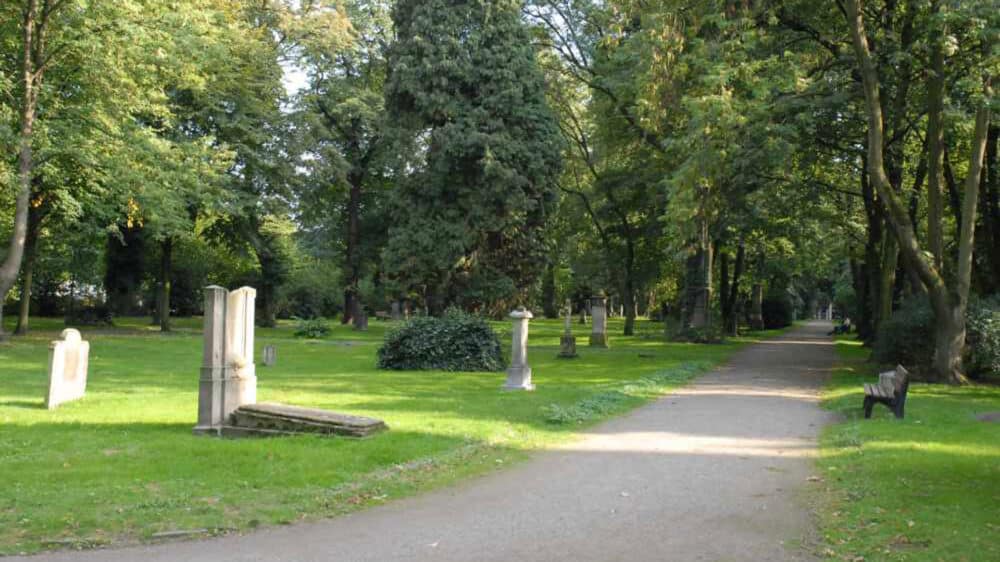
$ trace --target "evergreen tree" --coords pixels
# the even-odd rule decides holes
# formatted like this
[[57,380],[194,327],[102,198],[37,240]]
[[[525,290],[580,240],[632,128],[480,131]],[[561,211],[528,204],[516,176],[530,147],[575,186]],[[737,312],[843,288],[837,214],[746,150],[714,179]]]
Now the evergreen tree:
[[399,165],[409,174],[400,182],[397,216],[385,254],[386,268],[406,288],[422,293],[433,314],[454,302],[468,308],[492,308],[496,311],[508,306],[537,280],[544,270],[543,226],[555,199],[555,180],[560,169],[560,138],[556,121],[546,102],[543,77],[538,68],[530,33],[522,20],[520,0],[400,0],[392,13],[397,35],[389,55],[391,69],[386,90],[386,106],[398,130],[398,140],[408,158]]

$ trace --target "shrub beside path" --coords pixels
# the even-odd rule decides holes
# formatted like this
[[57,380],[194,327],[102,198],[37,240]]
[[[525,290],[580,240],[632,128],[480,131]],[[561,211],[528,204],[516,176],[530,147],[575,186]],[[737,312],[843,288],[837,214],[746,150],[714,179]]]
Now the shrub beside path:
[[707,561],[812,560],[814,527],[804,492],[812,485],[817,433],[831,417],[818,406],[818,393],[836,359],[826,323],[809,323],[772,340],[750,346],[736,354],[729,363],[671,395],[586,432],[582,438],[513,468],[455,486],[334,519],[266,530],[249,535],[103,551],[51,553],[24,559],[33,561],[296,561],[546,561],[561,560],[584,561]]

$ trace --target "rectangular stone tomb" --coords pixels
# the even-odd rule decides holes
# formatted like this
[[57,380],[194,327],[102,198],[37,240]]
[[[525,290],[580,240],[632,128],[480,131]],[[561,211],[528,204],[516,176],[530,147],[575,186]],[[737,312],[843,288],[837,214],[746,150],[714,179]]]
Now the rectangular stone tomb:
[[387,429],[387,425],[380,419],[340,414],[324,410],[270,403],[243,404],[230,415],[229,423],[223,427],[221,432],[223,436],[273,436],[307,434],[335,435],[351,437],[365,437]]

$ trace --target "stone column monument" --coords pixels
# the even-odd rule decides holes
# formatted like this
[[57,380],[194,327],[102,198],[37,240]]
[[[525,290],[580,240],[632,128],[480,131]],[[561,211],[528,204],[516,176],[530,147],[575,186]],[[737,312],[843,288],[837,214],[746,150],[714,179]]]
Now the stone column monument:
[[564,332],[560,339],[560,351],[557,357],[564,358],[573,358],[577,357],[576,348],[576,339],[571,330],[572,316],[572,308],[571,301],[567,299],[565,310],[565,315]]
[[604,295],[596,295],[591,300],[592,328],[589,344],[592,347],[608,347],[607,328],[606,301]]
[[210,286],[205,289],[204,333],[203,361],[199,385],[198,423],[194,429],[195,433],[219,434],[230,414],[242,405],[256,403],[256,377],[254,361],[254,343],[255,289],[245,287],[229,292],[224,287]]
[[530,311],[521,308],[511,312],[509,316],[512,320],[512,345],[511,364],[507,371],[507,380],[502,390],[534,390],[535,386],[531,382],[531,369],[527,362],[528,321],[534,317]]

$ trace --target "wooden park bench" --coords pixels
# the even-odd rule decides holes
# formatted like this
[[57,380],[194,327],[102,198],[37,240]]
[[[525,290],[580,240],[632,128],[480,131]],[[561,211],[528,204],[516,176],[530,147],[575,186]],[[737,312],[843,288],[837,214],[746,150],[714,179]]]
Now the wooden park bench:
[[903,418],[909,383],[909,372],[899,364],[894,371],[879,373],[879,380],[878,384],[864,383],[864,417],[868,420],[871,416],[873,407],[877,403],[882,403],[892,410],[896,418]]
[[390,313],[387,311],[376,311],[375,314],[376,319],[379,320],[385,321],[390,319]]

